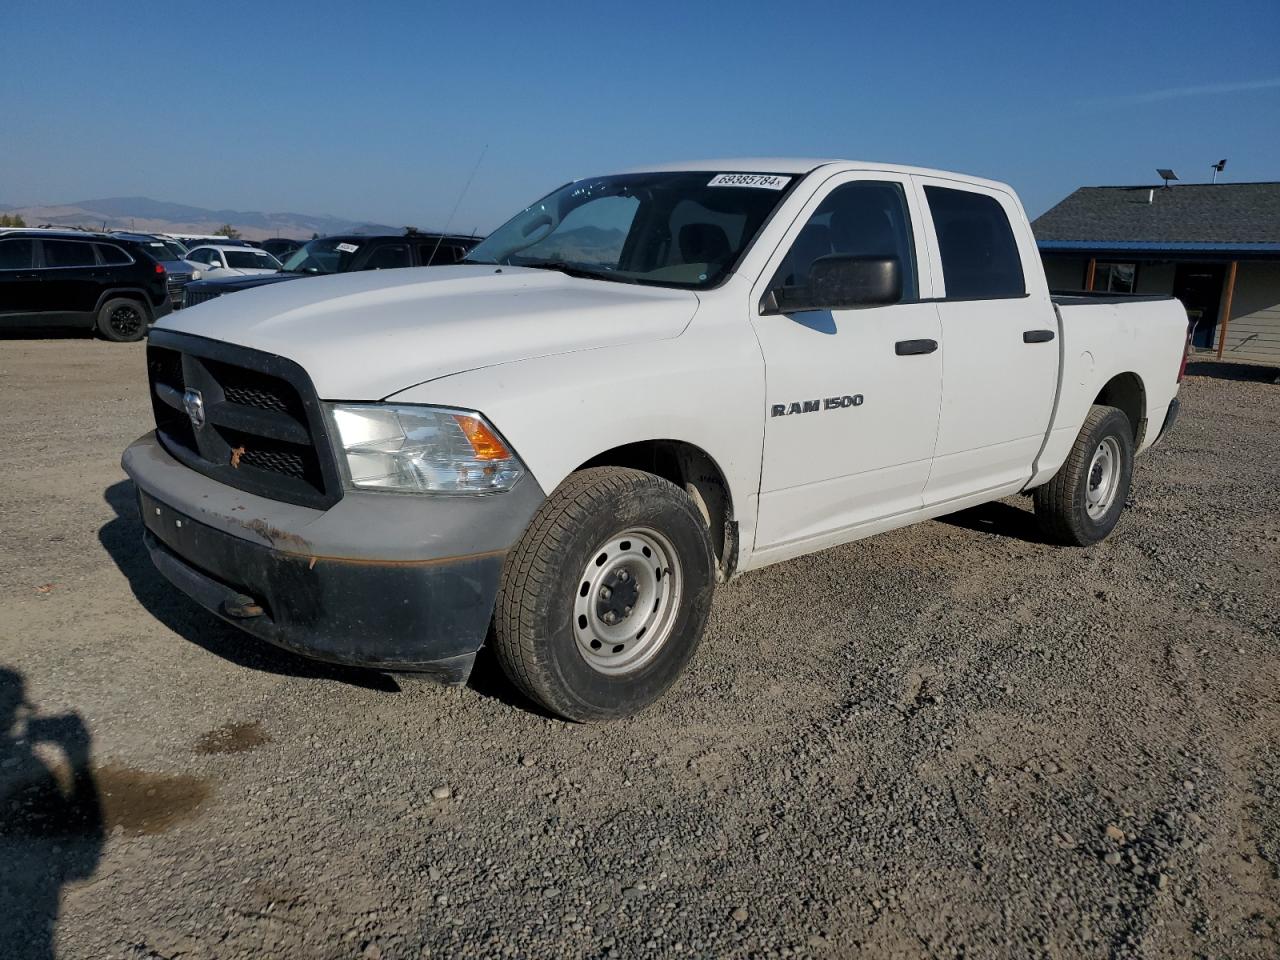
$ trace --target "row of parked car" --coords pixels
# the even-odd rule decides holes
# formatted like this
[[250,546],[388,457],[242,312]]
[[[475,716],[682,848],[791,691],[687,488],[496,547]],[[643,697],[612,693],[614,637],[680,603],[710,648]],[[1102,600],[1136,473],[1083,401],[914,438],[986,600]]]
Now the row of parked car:
[[272,238],[259,244],[221,237],[190,237],[122,232],[100,233],[54,228],[11,228],[0,230],[0,327],[54,326],[87,328],[112,341],[141,340],[150,324],[168,312],[251,287],[323,274],[457,263],[480,238],[415,232],[386,236],[342,235],[314,239],[308,242]]

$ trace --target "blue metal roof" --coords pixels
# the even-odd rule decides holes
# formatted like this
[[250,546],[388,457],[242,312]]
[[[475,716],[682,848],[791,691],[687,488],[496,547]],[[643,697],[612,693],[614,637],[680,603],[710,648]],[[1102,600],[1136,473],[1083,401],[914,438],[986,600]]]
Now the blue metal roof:
[[1043,251],[1119,251],[1187,253],[1227,253],[1280,254],[1280,243],[1250,243],[1178,242],[1134,241],[1040,240],[1037,246]]

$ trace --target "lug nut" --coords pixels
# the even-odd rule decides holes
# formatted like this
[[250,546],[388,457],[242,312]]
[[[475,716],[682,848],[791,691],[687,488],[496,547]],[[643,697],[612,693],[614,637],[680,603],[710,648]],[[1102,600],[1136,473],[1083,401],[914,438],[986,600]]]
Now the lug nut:
[[624,609],[624,616],[628,616],[632,613],[633,607],[631,606],[626,606]]
[[617,579],[622,582],[624,582],[629,578],[628,572],[624,569],[618,571],[617,575]]
[[603,615],[603,619],[606,624],[613,625],[617,620],[617,614],[612,611],[608,611]]
[[611,589],[607,586],[602,586],[599,592],[599,595],[602,600],[607,600],[611,597],[612,593]]

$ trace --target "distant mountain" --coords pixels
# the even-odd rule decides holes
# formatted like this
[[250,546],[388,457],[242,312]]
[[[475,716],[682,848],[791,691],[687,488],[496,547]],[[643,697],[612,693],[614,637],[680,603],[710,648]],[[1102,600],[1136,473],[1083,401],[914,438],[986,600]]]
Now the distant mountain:
[[625,234],[619,229],[586,225],[555,234],[554,240],[541,242],[535,245],[537,257],[549,259],[556,259],[579,263],[605,263],[616,260],[625,240]]
[[228,222],[247,239],[258,240],[279,236],[297,239],[309,239],[313,233],[324,235],[338,233],[400,233],[404,227],[368,222],[355,221],[331,216],[296,213],[269,213],[224,209],[216,210],[140,197],[115,197],[56,204],[0,207],[6,211],[20,214],[28,225],[50,225],[99,229],[173,233],[210,233]]

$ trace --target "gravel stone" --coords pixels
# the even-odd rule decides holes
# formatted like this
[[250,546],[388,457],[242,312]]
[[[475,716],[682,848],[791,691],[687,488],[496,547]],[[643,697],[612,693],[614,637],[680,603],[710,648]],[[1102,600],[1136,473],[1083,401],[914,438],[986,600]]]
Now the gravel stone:
[[[707,633],[685,676],[654,706],[625,723],[582,727],[542,717],[508,686],[485,653],[467,687],[449,691],[424,677],[339,668],[296,657],[247,636],[183,598],[156,572],[142,543],[135,496],[118,467],[121,449],[152,427],[142,343],[0,339],[0,671],[1,719],[0,836],[0,953],[15,960],[328,958],[495,957],[910,957],[1272,960],[1280,927],[1280,556],[1280,387],[1240,366],[1191,364],[1175,433],[1137,461],[1130,504],[1111,538],[1085,551],[1044,544],[1021,496],[751,572],[717,589]],[[101,823],[71,818],[50,830],[65,783],[47,769],[86,755]],[[467,803],[438,801],[443,785]]]

